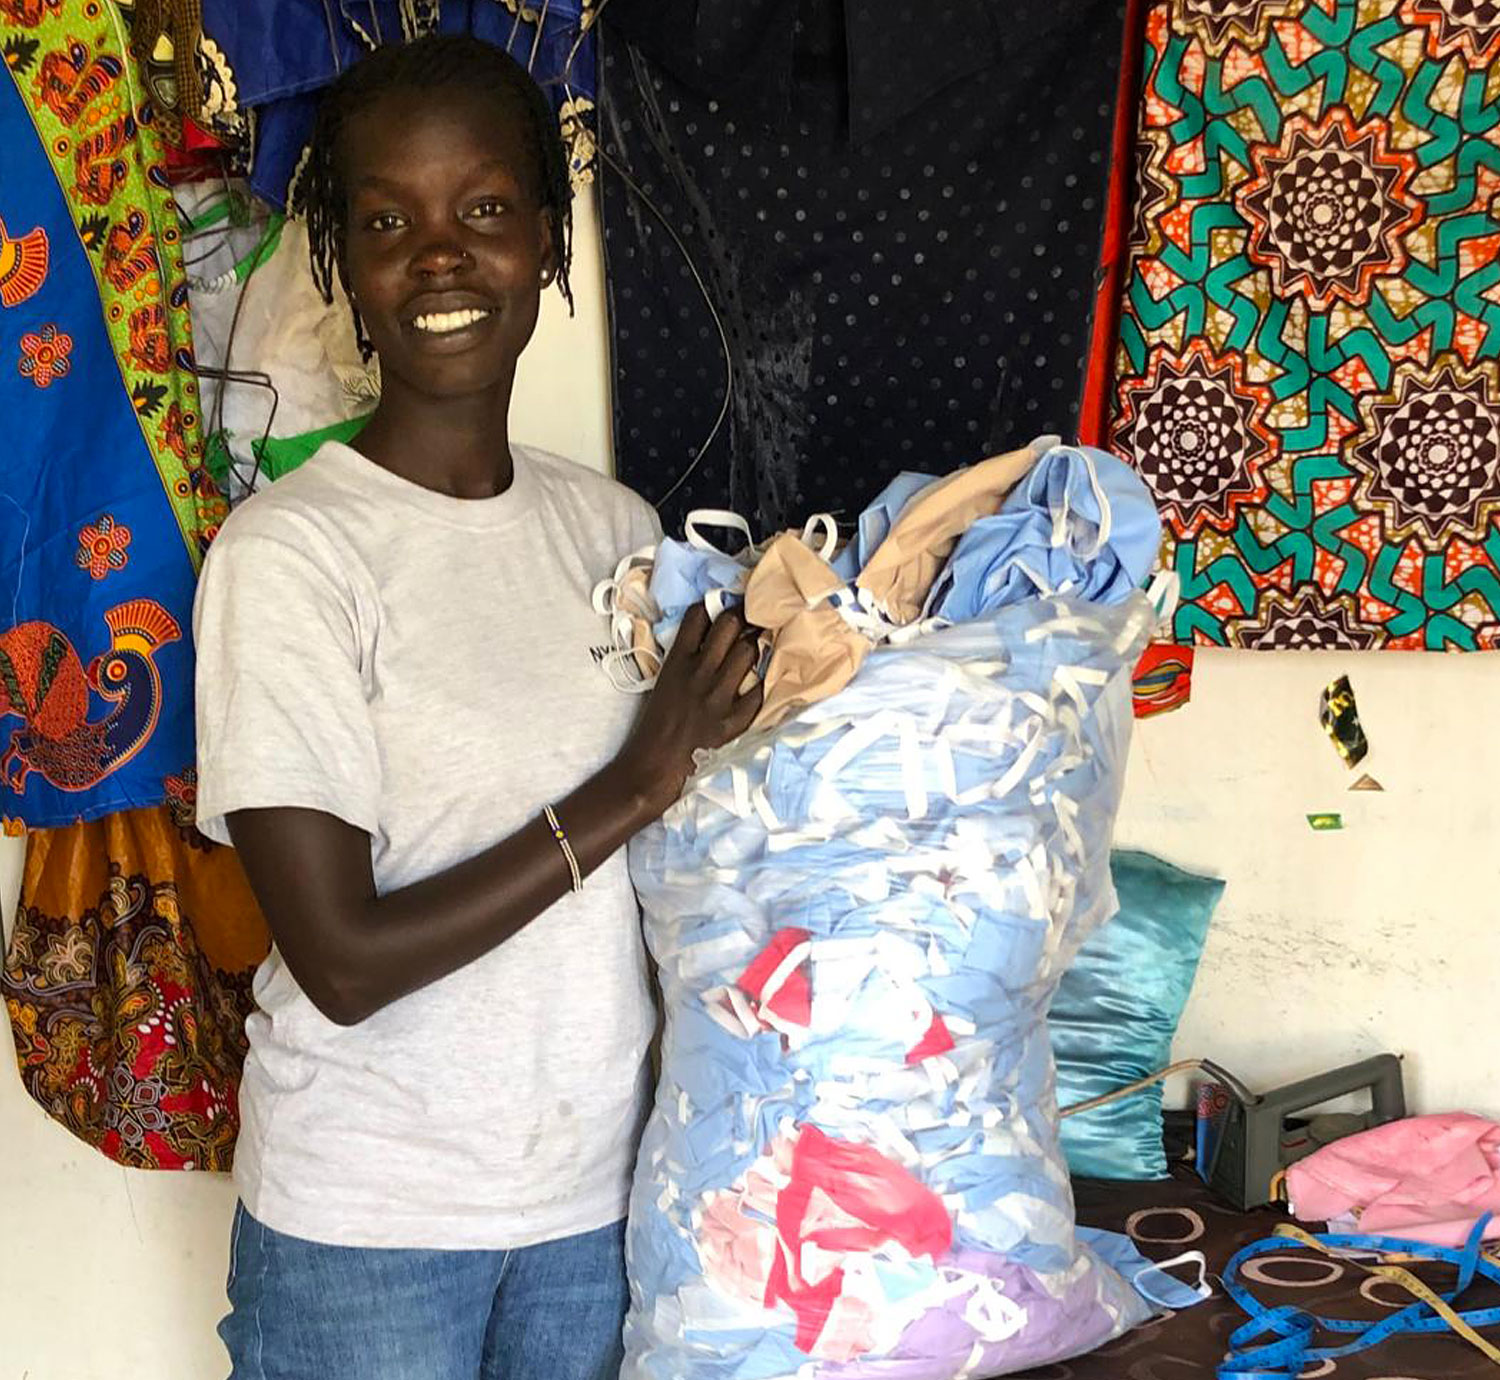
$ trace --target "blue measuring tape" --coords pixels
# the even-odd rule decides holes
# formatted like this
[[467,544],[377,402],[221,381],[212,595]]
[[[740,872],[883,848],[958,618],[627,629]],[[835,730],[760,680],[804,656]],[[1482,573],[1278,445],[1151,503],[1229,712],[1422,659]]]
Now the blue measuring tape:
[[[1451,1331],[1450,1324],[1421,1299],[1377,1322],[1324,1318],[1290,1306],[1266,1308],[1237,1278],[1245,1263],[1255,1257],[1309,1247],[1291,1237],[1268,1238],[1245,1247],[1232,1258],[1222,1276],[1227,1293],[1251,1319],[1230,1336],[1230,1353],[1217,1369],[1218,1380],[1271,1380],[1297,1377],[1312,1364],[1362,1352],[1396,1335],[1439,1334]],[[1478,1221],[1462,1251],[1384,1237],[1349,1235],[1328,1235],[1315,1238],[1323,1247],[1367,1254],[1396,1254],[1420,1261],[1446,1262],[1458,1266],[1459,1275],[1455,1289],[1437,1296],[1451,1306],[1478,1277],[1500,1285],[1500,1268],[1482,1256],[1481,1249],[1491,1214]],[[1500,1306],[1457,1313],[1460,1320],[1473,1329],[1500,1324]],[[1345,1345],[1318,1347],[1313,1345],[1318,1332],[1358,1334]]]

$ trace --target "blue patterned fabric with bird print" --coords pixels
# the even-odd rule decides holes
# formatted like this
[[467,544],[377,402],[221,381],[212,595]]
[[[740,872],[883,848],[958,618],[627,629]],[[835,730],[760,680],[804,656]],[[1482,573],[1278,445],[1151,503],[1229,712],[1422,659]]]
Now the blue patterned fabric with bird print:
[[202,464],[180,236],[154,122],[114,8],[67,0],[44,10],[0,5],[0,42],[7,72],[0,79],[0,416],[5,417],[6,451],[0,470],[0,813],[9,828],[58,826],[164,802],[194,764],[189,623],[198,562],[225,509]]

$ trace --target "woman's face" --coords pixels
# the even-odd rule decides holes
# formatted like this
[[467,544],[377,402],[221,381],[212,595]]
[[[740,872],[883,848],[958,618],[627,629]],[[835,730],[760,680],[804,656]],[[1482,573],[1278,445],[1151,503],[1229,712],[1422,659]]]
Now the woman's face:
[[521,119],[505,99],[440,89],[428,92],[394,92],[349,119],[340,141],[347,201],[346,267],[352,296],[381,363],[384,390],[389,398],[393,384],[427,398],[459,397],[511,386],[516,361],[535,329],[542,281],[555,273],[548,214],[542,210]]

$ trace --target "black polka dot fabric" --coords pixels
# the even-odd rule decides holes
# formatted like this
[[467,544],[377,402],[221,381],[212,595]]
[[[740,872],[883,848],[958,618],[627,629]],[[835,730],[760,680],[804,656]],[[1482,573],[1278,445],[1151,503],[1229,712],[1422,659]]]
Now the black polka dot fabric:
[[[703,4],[696,23],[673,27],[684,6],[664,0],[612,27],[606,10],[600,70],[601,141],[617,168],[600,173],[613,351],[615,446],[619,477],[661,505],[669,533],[692,507],[731,505],[767,531],[827,510],[848,521],[901,469],[944,472],[1049,431],[1075,431],[1102,230],[1123,24],[1120,0],[968,5],[910,7],[869,0]],[[700,458],[725,396],[725,350],[704,290],[723,324],[733,376],[728,419]]]

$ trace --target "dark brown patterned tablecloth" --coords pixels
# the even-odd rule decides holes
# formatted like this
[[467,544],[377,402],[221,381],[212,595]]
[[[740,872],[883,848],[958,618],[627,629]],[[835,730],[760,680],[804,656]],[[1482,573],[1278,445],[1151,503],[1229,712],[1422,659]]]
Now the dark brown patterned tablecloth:
[[[1216,1200],[1189,1167],[1178,1166],[1170,1180],[1141,1184],[1075,1180],[1078,1218],[1082,1224],[1128,1233],[1146,1256],[1162,1261],[1194,1248],[1205,1252],[1211,1271],[1219,1272],[1242,1246],[1271,1235],[1287,1216],[1272,1208],[1242,1214]],[[1153,1322],[1089,1356],[1024,1373],[1027,1380],[1210,1380],[1227,1351],[1227,1337],[1246,1320],[1243,1312],[1219,1290],[1214,1298],[1192,1309]],[[1373,1279],[1355,1265],[1319,1258],[1295,1246],[1286,1254],[1259,1257],[1252,1286],[1268,1306],[1288,1304],[1322,1316],[1375,1320],[1412,1300],[1397,1287]],[[1314,1363],[1303,1380],[1500,1380],[1500,1368],[1455,1335],[1394,1338],[1341,1361]],[[1480,1281],[1460,1300],[1463,1309],[1500,1306],[1500,1289]],[[1430,1286],[1451,1289],[1453,1272],[1444,1266],[1412,1266]]]

